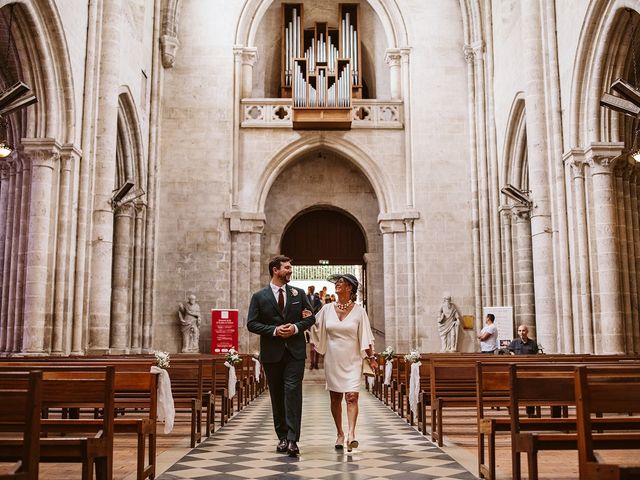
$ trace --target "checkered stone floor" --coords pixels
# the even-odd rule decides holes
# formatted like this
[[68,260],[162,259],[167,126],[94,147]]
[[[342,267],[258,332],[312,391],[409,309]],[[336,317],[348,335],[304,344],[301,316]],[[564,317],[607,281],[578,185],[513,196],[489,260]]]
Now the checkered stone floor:
[[[297,459],[274,451],[278,440],[273,430],[269,397],[266,393],[233,418],[230,422],[161,475],[158,480],[195,479],[287,479],[360,480],[368,479],[427,480],[431,479],[470,480],[477,478],[409,426],[371,395],[363,391],[360,396],[360,407],[357,437],[361,446],[351,452],[334,450],[335,430],[329,409],[329,396],[320,383],[304,383],[304,393],[302,439],[299,443],[302,455]],[[343,424],[346,432],[346,413]]]

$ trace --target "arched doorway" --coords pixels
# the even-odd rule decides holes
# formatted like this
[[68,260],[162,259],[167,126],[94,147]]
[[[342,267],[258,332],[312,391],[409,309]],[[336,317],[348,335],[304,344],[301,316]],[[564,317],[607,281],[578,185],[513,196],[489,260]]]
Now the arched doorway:
[[335,273],[353,273],[363,286],[358,295],[366,309],[366,272],[365,255],[367,251],[366,238],[359,223],[349,215],[334,208],[317,208],[302,213],[291,221],[283,233],[280,250],[294,259],[293,282],[306,289],[309,284],[318,287],[327,286],[326,279]]

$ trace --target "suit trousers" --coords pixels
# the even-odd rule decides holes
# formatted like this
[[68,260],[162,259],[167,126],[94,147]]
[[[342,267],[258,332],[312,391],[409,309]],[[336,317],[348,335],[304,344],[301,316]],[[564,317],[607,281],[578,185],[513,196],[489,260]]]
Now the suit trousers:
[[299,441],[300,436],[302,411],[302,383],[304,375],[305,359],[294,359],[289,352],[286,348],[280,362],[262,363],[266,375],[272,406],[272,410],[275,430],[279,439]]

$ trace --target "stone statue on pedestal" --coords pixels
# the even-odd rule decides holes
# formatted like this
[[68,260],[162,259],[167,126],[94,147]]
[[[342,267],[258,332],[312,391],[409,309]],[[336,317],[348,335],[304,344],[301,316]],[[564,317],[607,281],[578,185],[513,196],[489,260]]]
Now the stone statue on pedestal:
[[441,349],[442,352],[453,352],[457,351],[458,333],[460,322],[460,315],[456,307],[451,301],[451,295],[445,294],[443,299],[443,303],[440,309],[438,319],[438,328],[441,339],[442,348]]
[[191,294],[188,298],[187,304],[179,303],[178,312],[182,336],[182,353],[199,353],[199,330],[201,322],[200,312],[200,308],[196,301],[195,295]]

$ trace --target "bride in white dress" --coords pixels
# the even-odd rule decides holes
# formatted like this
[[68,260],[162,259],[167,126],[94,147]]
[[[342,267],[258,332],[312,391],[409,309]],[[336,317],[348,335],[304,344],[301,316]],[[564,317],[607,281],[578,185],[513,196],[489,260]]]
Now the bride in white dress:
[[316,315],[316,323],[311,332],[311,340],[319,354],[324,355],[324,365],[326,380],[326,388],[330,391],[331,403],[331,411],[337,430],[336,450],[342,450],[345,442],[345,437],[342,425],[342,401],[344,395],[347,405],[348,431],[346,444],[348,452],[360,445],[356,439],[355,430],[358,413],[358,400],[362,377],[362,367],[363,359],[368,359],[373,370],[378,368],[373,348],[374,338],[367,314],[363,307],[354,303],[359,283],[355,276],[347,273],[330,278],[335,284],[337,299],[336,303],[327,303]]

